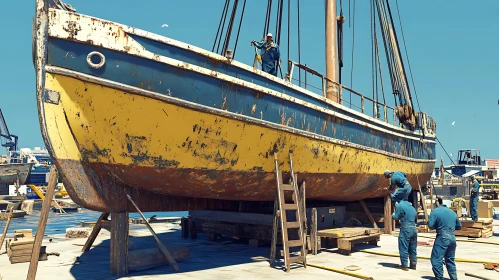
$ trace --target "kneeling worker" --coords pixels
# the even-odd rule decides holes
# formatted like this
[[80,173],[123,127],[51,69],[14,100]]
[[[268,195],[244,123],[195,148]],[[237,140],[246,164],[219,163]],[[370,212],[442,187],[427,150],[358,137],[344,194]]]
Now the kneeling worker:
[[408,270],[408,256],[410,261],[409,269],[416,269],[417,259],[417,233],[416,225],[417,213],[414,207],[407,201],[396,201],[396,211],[392,214],[392,218],[396,220],[400,220],[400,232],[398,238],[398,245],[401,264],[399,268],[406,271]]
[[431,258],[432,269],[436,280],[444,279],[443,274],[443,265],[442,260],[445,259],[445,262],[448,273],[451,280],[457,280],[457,275],[455,261],[454,262],[456,247],[456,240],[454,230],[460,230],[462,226],[455,212],[443,205],[442,200],[439,196],[437,200],[439,207],[433,210],[430,214],[428,224],[430,229],[432,230],[436,229],[437,235],[432,249]]
[[396,201],[400,201],[404,200],[407,201],[410,194],[412,190],[412,188],[408,181],[404,172],[397,171],[393,172],[386,170],[383,175],[387,178],[391,178],[391,183],[388,190],[393,191],[394,187],[398,187],[396,191],[391,194],[390,195],[390,196],[394,202]]

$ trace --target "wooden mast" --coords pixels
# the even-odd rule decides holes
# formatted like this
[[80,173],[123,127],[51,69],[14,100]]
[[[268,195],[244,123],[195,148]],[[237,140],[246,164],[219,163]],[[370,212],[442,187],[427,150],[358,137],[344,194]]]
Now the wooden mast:
[[[336,0],[326,0],[325,24],[326,50],[326,77],[330,80],[338,82],[338,53],[336,41],[337,35]],[[335,102],[339,102],[339,92],[338,88],[335,84],[331,83],[327,83],[326,96],[329,99]]]

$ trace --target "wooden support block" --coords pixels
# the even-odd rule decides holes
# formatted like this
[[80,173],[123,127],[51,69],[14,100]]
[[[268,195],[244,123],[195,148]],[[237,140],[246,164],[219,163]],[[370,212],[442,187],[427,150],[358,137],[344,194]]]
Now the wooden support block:
[[312,253],[313,255],[317,255],[317,253],[320,248],[320,239],[317,234],[317,210],[316,208],[312,208],[311,219],[311,235],[312,245],[311,243]]
[[258,246],[259,241],[256,239],[250,239],[249,242],[249,247],[253,248],[257,248]]
[[128,272],[128,238],[129,228],[128,213],[111,213],[111,225],[110,248],[110,258],[111,274],[115,276],[125,276]]
[[375,231],[377,229],[371,229],[363,227],[343,227],[341,228],[328,229],[322,230],[318,230],[317,232],[318,236],[322,237],[335,238],[344,238],[351,237],[360,236],[368,234],[373,230]]
[[392,197],[389,196],[385,197],[384,210],[384,230],[385,234],[391,234],[392,230],[392,207],[391,198]]
[[207,236],[208,241],[216,241],[216,234],[214,233],[208,233]]
[[33,238],[32,231],[31,229],[22,229],[18,230],[14,230],[14,238]]
[[[131,268],[156,264],[165,262],[169,262],[168,261],[163,253],[157,248],[147,248],[149,249],[134,250],[128,252],[128,267]],[[173,259],[177,260],[189,257],[190,252],[188,247],[182,246],[171,246],[166,248],[170,253]]]
[[360,236],[348,238],[340,238],[336,241],[338,241],[338,248],[342,250],[345,250],[350,251],[353,249],[353,245],[360,243],[379,241],[379,238],[380,234],[373,234],[375,235],[364,236]]
[[183,238],[187,238],[189,235],[189,218],[182,218],[181,220],[181,224],[182,236]]
[[189,226],[188,226],[190,234],[190,239],[197,239],[197,232],[195,226],[195,220],[192,218],[190,218],[189,221]]

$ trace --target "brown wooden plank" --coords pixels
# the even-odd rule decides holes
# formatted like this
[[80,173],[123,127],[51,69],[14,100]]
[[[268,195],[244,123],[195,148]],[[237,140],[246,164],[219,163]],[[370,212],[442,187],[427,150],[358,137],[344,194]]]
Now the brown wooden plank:
[[189,218],[182,218],[181,221],[181,228],[182,236],[183,238],[187,238],[189,235],[189,221],[188,223]]
[[0,240],[0,248],[1,248],[4,241],[6,237],[13,213],[13,209],[12,211],[13,205],[11,205],[7,207],[6,212],[10,212],[10,214],[7,219],[6,223],[2,236]]
[[342,238],[359,236],[367,234],[366,233],[367,228],[362,227],[354,228],[345,227],[345,228],[328,229],[322,230],[318,230],[316,234],[320,237],[335,238]]
[[288,247],[298,247],[303,245],[303,244],[302,240],[288,240],[287,243]]
[[369,242],[375,241],[379,240],[379,238],[381,234],[375,234],[373,235],[369,235],[346,238],[339,238],[338,241],[338,249],[346,250],[351,251],[352,248],[354,244]]
[[378,228],[378,227],[373,217],[365,204],[363,200],[361,200],[359,201],[370,221],[373,225],[374,228]]
[[316,208],[312,208],[311,217],[311,237],[312,243],[311,245],[312,249],[312,253],[313,255],[317,255],[317,254],[319,247],[317,231],[317,210]]
[[281,190],[286,191],[295,191],[295,187],[294,189],[293,185],[289,184],[282,184],[280,187]]
[[57,184],[58,172],[55,166],[56,165],[52,165],[50,172],[49,180],[44,200],[43,200],[41,213],[40,214],[40,218],[37,229],[34,243],[32,256],[30,262],[27,278],[27,280],[34,280],[36,276],[42,241],[46,226],[52,201],[54,197],[54,191]]
[[271,247],[270,258],[270,266],[273,267],[275,263],[276,255],[277,238],[279,222],[278,220],[279,218],[279,213],[278,198],[277,187],[276,189],[276,196],[274,202],[274,215],[272,231]]
[[111,213],[111,224],[110,247],[110,264],[111,274],[115,276],[125,276],[128,272],[128,267],[127,263],[128,259],[128,240],[129,228],[128,213],[124,212],[125,213]]
[[82,252],[85,252],[89,250],[93,244],[101,229],[102,228],[103,220],[107,220],[108,216],[109,218],[109,213],[102,213],[99,218],[92,230],[91,234],[90,235],[87,240],[82,249]]
[[384,228],[385,234],[391,234],[392,230],[392,205],[390,196],[389,195],[385,197],[384,210]]
[[[167,260],[163,253],[157,248],[150,248],[146,249],[134,250],[128,252],[128,267],[133,268],[143,266],[152,265],[160,263],[167,262]],[[177,260],[189,257],[190,251],[188,247],[184,246],[171,246],[166,248],[170,253],[173,259]]]
[[[284,259],[284,263],[287,271],[289,272],[290,268],[289,257],[289,249],[287,241],[288,241],[288,232],[286,227],[285,226],[286,221],[287,223],[286,211],[280,211],[281,232],[282,236],[283,243]],[[281,210],[285,210],[285,201],[284,194],[280,187],[283,183],[282,178],[282,173],[278,168],[277,155],[276,158],[277,181],[278,188],[278,192],[279,208]],[[296,205],[294,205],[296,210]]]
[[418,189],[424,213],[425,220],[426,224],[428,221],[428,213],[425,200],[425,197],[422,192],[421,187],[418,179]]

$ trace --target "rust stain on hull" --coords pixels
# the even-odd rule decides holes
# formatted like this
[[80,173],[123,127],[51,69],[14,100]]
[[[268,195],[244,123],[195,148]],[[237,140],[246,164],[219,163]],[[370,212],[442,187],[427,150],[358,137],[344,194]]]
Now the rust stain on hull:
[[[160,169],[135,166],[126,166],[98,163],[84,163],[72,160],[56,160],[57,167],[70,171],[63,174],[63,181],[71,197],[77,203],[89,209],[100,211],[133,211],[132,206],[128,204],[124,194],[129,193],[143,211],[184,211],[188,210],[237,208],[238,201],[274,201],[275,174],[271,172],[241,172],[231,171],[166,168]],[[307,200],[351,201],[370,198],[382,197],[389,194],[388,188],[389,182],[383,175],[363,174],[335,174],[301,173],[298,179],[307,181]],[[418,185],[417,181],[426,182],[429,178],[428,174],[409,175],[409,181],[415,190]],[[65,176],[72,176],[71,181]],[[285,178],[289,178],[289,174],[285,174]]]

